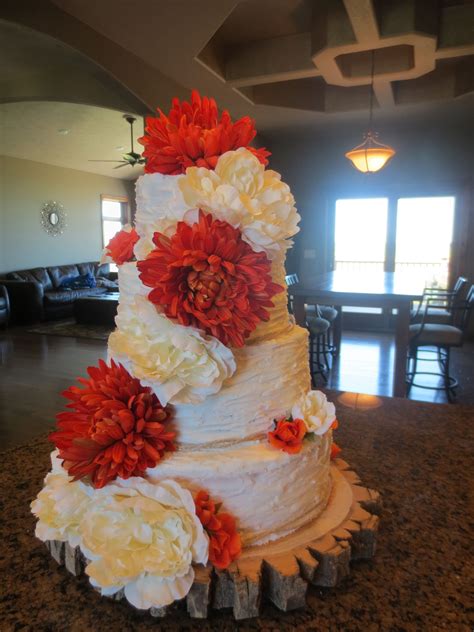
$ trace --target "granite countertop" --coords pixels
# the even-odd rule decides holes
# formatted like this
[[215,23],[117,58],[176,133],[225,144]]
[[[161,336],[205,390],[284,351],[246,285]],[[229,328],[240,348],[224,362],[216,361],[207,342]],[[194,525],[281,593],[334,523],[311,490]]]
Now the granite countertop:
[[267,603],[259,619],[236,623],[228,612],[213,613],[209,621],[194,621],[181,614],[161,620],[134,611],[124,602],[117,603],[101,597],[89,586],[87,578],[76,579],[54,563],[44,545],[34,539],[34,519],[29,510],[29,504],[39,490],[49,466],[50,445],[44,437],[4,453],[1,462],[0,480],[2,485],[0,539],[1,604],[0,627],[1,632],[21,630],[75,632],[111,630],[198,630],[345,631],[430,631],[471,632],[474,625],[474,562],[472,554],[474,525],[472,496],[474,472],[473,461],[474,407],[421,403],[404,400],[332,393],[341,423],[335,438],[343,449],[342,457],[357,471],[365,484],[382,492],[384,505],[376,555],[373,560],[354,564],[349,578],[338,588],[330,590],[310,589],[307,609],[284,614]]

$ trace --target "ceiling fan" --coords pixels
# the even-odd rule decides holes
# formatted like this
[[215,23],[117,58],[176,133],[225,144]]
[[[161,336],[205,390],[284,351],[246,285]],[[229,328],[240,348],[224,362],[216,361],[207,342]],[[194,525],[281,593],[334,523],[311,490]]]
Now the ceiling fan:
[[134,151],[134,145],[133,126],[136,120],[136,118],[128,114],[124,114],[123,117],[130,125],[130,133],[131,151],[122,155],[122,160],[89,160],[89,162],[99,162],[120,163],[113,169],[117,169],[126,166],[131,166],[133,167],[138,164],[144,164],[146,160],[142,156]]

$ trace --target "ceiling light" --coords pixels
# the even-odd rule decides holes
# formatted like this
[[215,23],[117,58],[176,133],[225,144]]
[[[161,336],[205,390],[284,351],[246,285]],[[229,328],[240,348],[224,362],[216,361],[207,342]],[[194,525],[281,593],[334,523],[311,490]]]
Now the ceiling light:
[[57,130],[59,134],[64,135],[65,135],[69,134],[70,130],[71,129],[65,128],[61,128]]
[[383,168],[396,153],[394,149],[389,146],[376,141],[378,134],[372,131],[373,105],[374,61],[374,57],[375,51],[372,49],[369,113],[368,129],[361,144],[344,155],[351,161],[355,168],[364,173],[371,173],[376,172]]
[[359,171],[371,173],[378,171],[384,167],[385,165],[396,152],[392,148],[377,141],[374,133],[369,130],[364,137],[364,142],[345,154],[345,155]]

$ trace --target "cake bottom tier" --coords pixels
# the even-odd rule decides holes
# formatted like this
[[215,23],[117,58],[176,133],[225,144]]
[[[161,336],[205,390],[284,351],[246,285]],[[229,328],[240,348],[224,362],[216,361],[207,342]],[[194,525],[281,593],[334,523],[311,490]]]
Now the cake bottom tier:
[[314,441],[305,441],[300,453],[291,455],[272,447],[264,440],[225,448],[200,450],[182,450],[172,454],[160,462],[158,466],[147,471],[147,479],[153,482],[169,478],[175,480],[193,492],[203,489],[209,492],[215,501],[224,503],[222,510],[231,514],[236,518],[244,546],[262,544],[282,537],[317,518],[326,506],[331,489],[330,458],[331,432],[321,437],[313,435]]

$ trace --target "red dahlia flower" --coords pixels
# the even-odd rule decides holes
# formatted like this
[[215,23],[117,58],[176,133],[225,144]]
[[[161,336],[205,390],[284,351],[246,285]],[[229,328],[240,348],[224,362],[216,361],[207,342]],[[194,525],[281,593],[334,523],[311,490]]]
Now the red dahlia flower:
[[176,232],[171,239],[160,233],[155,233],[153,240],[156,247],[146,258],[137,264],[142,282],[147,286],[153,288],[148,297],[151,302],[162,308],[167,316],[175,318],[183,325],[192,325],[202,329],[216,337],[227,346],[242,347],[245,340],[261,321],[266,321],[270,317],[267,308],[274,307],[271,298],[284,289],[271,281],[271,263],[264,252],[256,253],[241,237],[240,231],[224,221],[214,220],[210,214],[206,215],[201,210],[198,222],[190,226],[183,222],[178,223]]
[[200,490],[195,499],[196,513],[209,537],[209,560],[216,568],[223,569],[227,568],[232,562],[240,556],[241,550],[241,539],[236,529],[236,521],[230,514],[224,513],[218,513],[218,509],[207,492]]
[[166,451],[174,451],[173,439],[176,434],[168,431],[164,424],[170,415],[149,388],[141,385],[138,379],[132,377],[123,366],[112,361],[110,367],[101,359],[98,367],[88,367],[90,379],[78,378],[83,387],[72,386],[62,394],[72,402],[66,406],[71,409],[57,416],[59,430],[50,434],[50,440],[54,442],[59,451],[59,456],[63,461],[63,466],[75,480],[89,476],[93,487],[100,488],[117,477],[126,479],[132,476],[142,476],[148,467],[154,467]]
[[139,239],[139,237],[135,229],[133,228],[130,230],[122,230],[116,233],[116,235],[110,240],[105,249],[106,254],[118,265],[122,265],[124,263],[132,260],[134,256],[134,247]]
[[253,121],[248,115],[233,123],[228,112],[224,109],[219,120],[216,100],[206,97],[201,97],[198,91],[193,90],[190,103],[175,98],[172,102],[172,107],[168,116],[158,109],[159,117],[146,117],[145,135],[138,140],[145,148],[143,155],[146,159],[145,173],[158,173],[173,175],[185,173],[186,169],[191,166],[204,167],[214,169],[219,156],[228,151],[244,147],[256,155],[262,164],[266,165],[270,153],[263,148],[255,149],[249,146],[256,134]]

